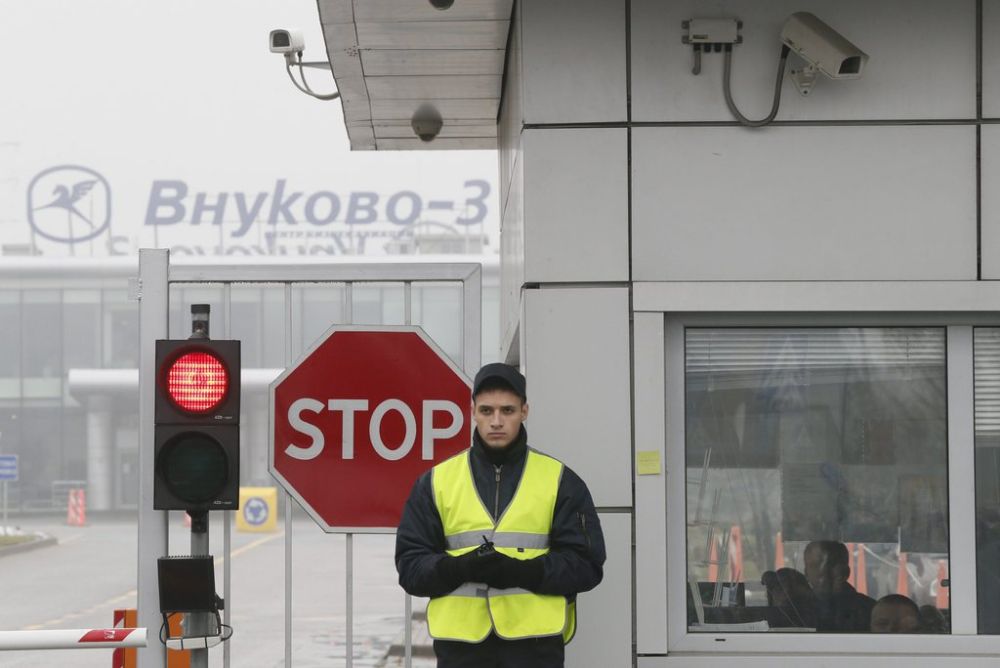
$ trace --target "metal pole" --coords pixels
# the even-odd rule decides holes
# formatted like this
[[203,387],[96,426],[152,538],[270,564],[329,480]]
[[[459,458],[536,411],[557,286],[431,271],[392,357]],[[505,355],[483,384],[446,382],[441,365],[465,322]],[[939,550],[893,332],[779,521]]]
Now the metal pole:
[[[231,549],[232,511],[223,511],[223,552],[224,556],[223,595],[225,606],[223,612],[223,623],[227,626],[231,626],[232,602],[231,575]],[[223,339],[232,339],[231,314],[231,283],[225,283],[223,298]],[[230,668],[231,654],[231,646],[229,641],[223,643],[223,668]],[[241,377],[235,380],[241,384]]]
[[404,645],[404,668],[412,668],[412,598],[409,594],[405,594],[405,606]]
[[353,534],[347,532],[346,537],[346,636],[345,644],[346,648],[346,668],[352,668],[353,664]]
[[[284,638],[285,642],[284,653],[285,658],[284,663],[285,668],[292,668],[292,627],[291,623],[292,607],[292,497],[286,490],[284,496],[284,510],[285,550],[284,568],[285,582],[285,613]],[[285,311],[285,369],[289,368],[292,363],[292,297],[291,284],[286,282],[284,291]]]
[[412,282],[407,280],[404,284],[404,325],[412,325]]
[[[192,520],[191,535],[191,556],[202,556],[209,555],[209,514],[206,510],[191,515]],[[185,635],[194,636],[207,636],[215,634],[211,626],[214,616],[209,613],[188,613],[185,618],[187,628]],[[208,668],[208,648],[191,649],[190,662],[191,668]]]
[[[139,254],[139,298],[140,302],[139,339],[139,484],[137,562],[137,626],[159,630],[162,623],[158,597],[157,558],[168,553],[168,513],[153,510],[154,470],[154,413],[155,340],[168,337],[168,291],[169,251],[142,249]],[[153,646],[139,649],[137,653],[138,665],[144,668],[164,668],[166,664],[166,649],[156,642]]]
[[[409,594],[405,594],[404,607],[404,614],[405,618],[404,629],[404,668],[412,668],[412,598]],[[404,284],[404,324],[408,325],[412,325],[412,282],[407,280]]]
[[[346,538],[346,636],[345,642],[346,668],[352,668],[353,662],[353,534],[347,533]],[[347,324],[353,324],[353,282],[348,282],[345,288],[345,306],[344,319]]]
[[3,483],[3,530],[5,537],[8,533],[8,498],[7,491],[8,487],[6,479]]

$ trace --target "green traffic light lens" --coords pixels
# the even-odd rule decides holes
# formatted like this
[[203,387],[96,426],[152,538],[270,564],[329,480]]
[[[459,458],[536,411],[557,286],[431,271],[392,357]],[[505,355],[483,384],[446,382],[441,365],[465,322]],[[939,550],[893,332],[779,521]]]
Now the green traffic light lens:
[[161,449],[158,469],[161,473],[167,486],[176,497],[184,502],[194,504],[207,503],[217,496],[223,489],[228,481],[228,464],[226,452],[218,441],[204,434],[195,432],[185,432],[172,437]]

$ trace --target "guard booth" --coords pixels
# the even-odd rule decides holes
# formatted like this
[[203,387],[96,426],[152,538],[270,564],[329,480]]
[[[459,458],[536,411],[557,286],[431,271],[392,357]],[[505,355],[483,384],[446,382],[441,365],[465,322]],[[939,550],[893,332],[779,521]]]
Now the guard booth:
[[[501,185],[504,355],[523,369],[532,388],[532,439],[572,466],[591,487],[609,546],[604,583],[581,597],[579,634],[567,650],[567,665],[654,668],[717,666],[990,666],[1000,655],[997,555],[998,444],[996,383],[1000,265],[1000,125],[1000,4],[988,1],[948,2],[663,2],[659,0],[498,0],[366,6],[319,3],[333,73],[344,95],[345,124],[355,150],[496,147]],[[810,596],[823,589],[809,557],[819,547],[838,557],[838,589],[866,610],[859,624],[830,630]],[[437,118],[440,134],[428,143],[404,132]]]
[[[317,336],[334,325],[371,324],[424,325],[456,367],[471,377],[481,364],[481,265],[470,263],[318,264],[269,264],[254,266],[211,266],[171,265],[168,250],[140,251],[140,274],[136,289],[140,302],[140,482],[138,592],[138,623],[157,630],[161,625],[157,589],[157,558],[169,554],[188,554],[187,537],[171,546],[168,512],[153,510],[153,408],[155,368],[154,341],[165,338],[187,338],[189,321],[184,312],[190,303],[212,301],[213,339],[239,338],[240,334],[233,326],[233,293],[240,290],[262,291],[272,316],[284,322],[283,355],[286,369],[303,354]],[[271,597],[284,590],[284,666],[295,666],[293,650],[295,611],[292,588],[295,549],[293,522],[295,501],[283,493],[284,572],[254,575],[268,580]],[[241,480],[259,480],[267,472],[267,401],[244,403]],[[210,532],[223,533],[221,549],[215,556],[224,558],[219,595],[226,600],[222,623],[232,625],[233,609],[252,619],[253,611],[232,585],[231,566],[232,557],[231,512],[212,513]],[[345,595],[346,619],[339,623],[346,630],[346,666],[353,665],[353,627],[354,575],[368,564],[354,565],[354,535],[346,533],[342,556],[325,554],[323,559],[341,559],[346,566],[344,583],[307,582],[313,591],[329,585],[331,599],[336,589]],[[410,664],[411,601],[400,589],[393,609],[380,613],[406,620],[399,630],[404,633],[405,663]],[[364,313],[354,295],[367,290],[391,291],[392,298],[380,300],[385,313]],[[139,666],[161,668],[165,667],[165,648],[153,641],[139,652]],[[266,385],[282,373],[282,369],[256,371],[242,381]],[[232,662],[232,642],[239,642],[238,634],[220,650],[225,667]]]

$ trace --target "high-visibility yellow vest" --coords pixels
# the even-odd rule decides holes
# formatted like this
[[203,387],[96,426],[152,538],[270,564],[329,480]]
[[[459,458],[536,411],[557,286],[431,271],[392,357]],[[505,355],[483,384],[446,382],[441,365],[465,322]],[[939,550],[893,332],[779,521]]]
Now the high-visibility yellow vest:
[[[435,466],[432,473],[432,485],[436,506],[442,520],[449,555],[456,556],[475,550],[486,540],[492,541],[497,551],[515,559],[530,559],[542,556],[549,551],[549,536],[563,464],[557,460],[529,449],[521,479],[514,497],[496,524],[478,494],[473,478],[468,450]],[[571,603],[563,596],[537,594],[521,588],[495,589],[481,583],[470,582],[461,585],[449,594],[431,599],[427,609],[428,631],[433,638],[481,643],[493,629],[500,638],[515,639],[561,635],[568,644],[575,631],[575,602]]]

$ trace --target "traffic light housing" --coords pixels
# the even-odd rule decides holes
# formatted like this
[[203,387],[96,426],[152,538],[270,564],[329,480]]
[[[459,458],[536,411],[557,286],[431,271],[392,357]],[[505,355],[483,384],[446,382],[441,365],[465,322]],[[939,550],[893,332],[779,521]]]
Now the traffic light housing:
[[238,509],[239,499],[240,341],[233,340],[185,339],[156,341],[156,357],[154,498],[153,505],[155,510],[185,510],[191,512]]

